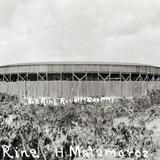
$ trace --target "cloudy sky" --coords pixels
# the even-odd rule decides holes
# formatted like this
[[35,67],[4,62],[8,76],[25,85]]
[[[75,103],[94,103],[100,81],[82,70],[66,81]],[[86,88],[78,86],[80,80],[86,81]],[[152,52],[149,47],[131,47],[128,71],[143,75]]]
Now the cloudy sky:
[[156,65],[160,66],[160,0],[0,0],[0,65],[12,63],[47,61],[84,61],[129,62],[142,63]]

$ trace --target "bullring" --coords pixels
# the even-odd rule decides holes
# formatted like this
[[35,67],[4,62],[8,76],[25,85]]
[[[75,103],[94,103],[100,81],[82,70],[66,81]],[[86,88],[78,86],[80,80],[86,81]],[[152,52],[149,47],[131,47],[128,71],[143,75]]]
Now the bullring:
[[140,64],[125,63],[85,62],[40,62],[38,63],[27,63],[15,64],[0,66],[0,92],[5,92],[18,95],[22,97],[27,96],[37,97],[41,96],[46,97],[50,96],[53,97],[64,97],[87,96],[99,97],[102,96],[140,96],[146,94],[147,90],[156,89],[160,89],[160,67]]

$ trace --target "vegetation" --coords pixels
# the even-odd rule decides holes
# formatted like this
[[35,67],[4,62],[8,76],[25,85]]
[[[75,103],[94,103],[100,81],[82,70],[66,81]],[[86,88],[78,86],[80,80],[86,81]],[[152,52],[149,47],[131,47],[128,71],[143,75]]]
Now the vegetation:
[[[73,104],[54,106],[50,105],[46,106],[40,105],[32,105],[26,106],[21,104],[17,96],[9,96],[11,95],[0,93],[0,144],[1,148],[0,155],[0,159],[9,159],[7,156],[3,158],[2,149],[2,145],[6,144],[6,145],[10,146],[11,150],[17,149],[29,150],[30,148],[34,148],[40,156],[39,159],[42,160],[47,160],[56,159],[54,149],[62,146],[66,146],[66,144],[74,145],[77,144],[86,148],[89,144],[97,148],[100,147],[116,147],[115,138],[116,140],[119,133],[122,137],[124,135],[118,132],[118,128],[114,127],[114,120],[118,118],[124,117],[128,117],[131,125],[129,127],[125,124],[119,124],[119,126],[123,125],[128,129],[131,135],[133,127],[136,130],[141,132],[145,130],[146,134],[143,134],[143,138],[145,138],[148,132],[152,132],[145,128],[145,124],[155,119],[160,117],[160,90],[153,90],[148,92],[146,96],[142,97],[134,97],[133,99],[121,98],[115,100],[110,102],[88,103],[85,102],[81,103],[71,103]],[[158,147],[156,144],[152,144],[152,149],[148,150],[151,152],[157,152]],[[32,156],[29,158],[21,157],[18,159],[37,159]],[[133,144],[131,140],[127,142],[130,147],[133,147]],[[134,122],[138,120],[138,126],[135,126]],[[137,135],[137,141],[140,142],[141,141]],[[62,159],[66,159],[69,157],[66,156]],[[113,137],[114,132],[117,136]],[[153,134],[149,134],[150,137]],[[67,153],[67,147],[65,151]]]

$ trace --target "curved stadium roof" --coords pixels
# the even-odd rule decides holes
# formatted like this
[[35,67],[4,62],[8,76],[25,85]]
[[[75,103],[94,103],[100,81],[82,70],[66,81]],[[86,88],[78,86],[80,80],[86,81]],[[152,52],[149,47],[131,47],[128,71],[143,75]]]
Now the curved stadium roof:
[[108,62],[37,62],[33,63],[26,63],[10,64],[2,66],[0,66],[0,74],[15,73],[35,73],[40,72],[44,73],[61,72],[111,72],[116,73],[114,72],[120,73],[118,72],[125,73],[136,73],[155,74],[160,74],[160,67],[149,65],[144,64],[128,63],[118,63],[112,62],[114,63]]

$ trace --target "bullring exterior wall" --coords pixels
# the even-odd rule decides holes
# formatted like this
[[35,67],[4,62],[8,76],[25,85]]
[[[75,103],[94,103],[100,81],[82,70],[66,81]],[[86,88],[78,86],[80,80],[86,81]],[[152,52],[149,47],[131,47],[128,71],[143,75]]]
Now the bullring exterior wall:
[[20,81],[22,82],[0,82],[0,92],[5,92],[12,95],[18,95],[21,97],[68,97],[70,98],[78,96],[81,97],[89,97],[89,96],[93,97],[108,96],[108,97],[112,96],[123,97],[121,96],[129,97],[146,95],[148,89],[149,90],[156,89],[160,89],[160,82],[156,81],[106,81],[102,82],[88,81],[57,81],[40,81],[24,82]]
[[0,92],[5,92],[12,95],[17,95],[21,97],[77,97],[75,96],[84,97],[90,97],[88,96],[96,97],[107,96],[126,97],[141,96],[146,94],[147,90],[156,89],[160,89],[160,67],[145,65],[141,64],[109,63],[82,63],[33,63],[19,64],[0,66]]

